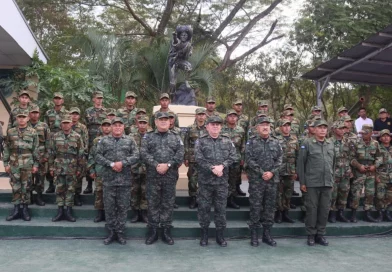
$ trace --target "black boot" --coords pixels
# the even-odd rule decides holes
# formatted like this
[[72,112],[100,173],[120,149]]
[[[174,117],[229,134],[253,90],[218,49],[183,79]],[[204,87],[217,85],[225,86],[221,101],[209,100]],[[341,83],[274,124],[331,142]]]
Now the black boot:
[[221,229],[216,229],[216,242],[222,247],[226,247],[227,245],[227,243],[225,239],[224,240],[223,231],[225,230]]
[[256,228],[251,228],[251,243],[250,241],[251,246],[257,247],[259,246],[258,233],[258,229]]
[[392,222],[392,217],[390,212],[387,208],[385,211],[384,218],[384,220],[388,222]]
[[67,221],[71,222],[75,222],[76,220],[73,216],[72,211],[72,207],[68,206],[67,205],[67,209],[64,215],[64,217]]
[[274,247],[277,245],[276,241],[273,240],[270,234],[270,228],[268,227],[264,227],[263,229],[263,233],[262,242]]
[[289,217],[288,212],[289,212],[288,210],[284,210],[283,212],[282,221],[290,223],[295,223],[295,219],[294,221],[293,219]]
[[378,217],[377,215],[377,218],[374,218],[378,221],[376,222],[379,222],[383,221],[383,218],[384,210],[378,210],[377,213]]
[[234,197],[232,194],[227,200],[227,207],[233,208],[236,209],[240,209],[240,206],[235,202]]
[[200,242],[200,246],[204,247],[208,245],[208,228],[201,228],[201,235]]
[[145,244],[150,245],[157,241],[158,239],[158,235],[157,228],[150,227],[149,229],[149,233],[147,238],[145,242]]
[[47,190],[46,189],[45,193],[54,193],[55,191],[55,187],[53,183],[53,180],[49,180],[49,186]]
[[148,223],[148,219],[147,210],[141,210],[141,221],[145,223]]
[[25,221],[30,221],[31,219],[31,215],[30,217],[28,206],[27,204],[23,204],[22,207],[23,205],[22,214],[22,219]]
[[240,196],[246,196],[246,193],[241,190],[240,184],[237,184],[236,187],[237,194]]
[[275,223],[279,223],[278,224],[282,223],[282,212],[278,210],[275,212],[275,220],[274,218]]
[[352,214],[350,220],[351,222],[356,223],[357,223],[356,211],[357,213],[356,209],[352,209]]
[[87,182],[87,186],[83,192],[83,194],[91,194],[92,192],[92,181],[93,181],[90,177],[86,177]]
[[104,239],[103,243],[106,245],[108,245],[112,243],[112,242],[116,240],[117,237],[114,231],[110,231],[110,232],[108,237]]
[[370,210],[366,210],[365,213],[365,219],[366,221],[375,223],[378,221],[371,215],[371,211]]
[[18,205],[14,205],[14,208],[10,214],[6,219],[6,221],[11,221],[17,219],[21,218],[20,217],[20,212],[19,214],[20,207],[19,203]]
[[35,201],[36,205],[41,206],[45,206],[46,203],[42,200],[42,192],[38,192],[40,193],[37,193]]
[[308,235],[308,237],[307,242],[308,246],[314,246],[315,244],[315,236],[313,235]]
[[348,223],[351,221],[345,217],[343,209],[339,209],[338,211],[337,218],[338,221]]
[[163,228],[162,242],[163,240],[166,244],[170,245],[173,245],[174,243],[174,241],[171,234],[171,227],[167,227]]
[[135,209],[132,209],[132,216],[130,220],[131,223],[135,223],[139,221],[140,215],[140,211]]
[[316,235],[315,240],[315,242],[319,244],[324,246],[328,246],[329,244],[329,243],[325,238],[323,235]]
[[77,206],[82,206],[83,204],[83,203],[80,198],[80,194],[75,194],[74,199],[74,205]]
[[95,224],[96,223],[101,222],[105,220],[104,211],[105,210],[97,210],[97,215],[94,219]]
[[197,207],[197,203],[196,196],[192,196],[190,200],[189,207],[191,209],[195,209]]
[[117,239],[118,243],[122,245],[126,245],[127,241],[126,240],[125,234],[122,232],[118,232],[117,235]]
[[336,223],[336,211],[332,210],[329,211],[328,222],[332,223]]
[[64,211],[63,206],[58,206],[58,212],[56,216],[52,218],[52,222],[62,221],[60,220],[62,220],[64,215]]

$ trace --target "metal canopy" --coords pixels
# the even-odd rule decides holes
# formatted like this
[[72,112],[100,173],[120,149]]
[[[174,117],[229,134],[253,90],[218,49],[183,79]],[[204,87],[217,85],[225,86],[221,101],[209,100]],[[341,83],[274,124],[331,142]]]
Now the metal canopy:
[[392,24],[385,28],[385,29],[370,37],[351,48],[345,51],[336,57],[322,64],[301,76],[302,78],[314,80],[317,88],[317,99],[319,106],[321,103],[321,97],[323,92],[330,82],[342,82],[358,84],[377,85],[383,85],[392,86]]

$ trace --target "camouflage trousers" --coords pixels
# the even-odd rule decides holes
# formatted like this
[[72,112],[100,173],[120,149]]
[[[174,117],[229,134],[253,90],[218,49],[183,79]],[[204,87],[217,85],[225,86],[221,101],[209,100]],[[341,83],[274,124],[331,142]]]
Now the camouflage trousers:
[[376,183],[376,209],[379,210],[385,209],[386,210],[392,203],[392,183],[390,183],[389,178],[384,178],[380,177],[380,182]]
[[344,210],[347,204],[348,195],[350,190],[350,181],[349,177],[336,178],[335,176],[335,179],[332,192],[331,201],[331,205],[330,209],[334,211],[342,209],[343,210]]
[[76,175],[59,175],[54,177],[54,182],[56,186],[56,202],[58,206],[66,206],[71,207],[74,205],[75,185],[77,181],[77,179]]
[[241,184],[241,167],[239,163],[235,163],[229,167],[229,177],[228,182],[229,186],[228,191],[228,196],[238,196],[238,191],[237,193],[236,186],[237,184]]
[[[260,228],[261,224],[264,227],[272,227],[274,223],[274,216],[276,204],[276,198],[277,188],[278,184],[273,182],[267,182],[263,180],[249,180],[249,190],[250,216],[250,220],[248,224],[251,229],[256,228]],[[260,219],[263,221],[260,223]]]
[[103,190],[103,182],[101,177],[96,177],[95,180],[95,197],[94,208],[98,210],[104,210]]
[[375,175],[374,173],[370,173],[362,174],[357,171],[356,172],[356,178],[353,182],[351,188],[352,195],[352,199],[351,208],[354,209],[358,209],[360,203],[360,199],[363,187],[364,185],[365,187],[365,193],[364,210],[371,210],[373,207],[375,191]]
[[276,209],[280,211],[290,210],[290,203],[291,199],[294,189],[294,181],[291,176],[280,176],[280,181],[278,184],[276,196]]
[[147,179],[146,185],[147,189],[146,192],[148,204],[148,226],[153,228],[157,228],[160,226],[164,228],[172,227],[173,215],[173,211],[175,200],[176,187],[176,183],[177,179],[162,177],[159,178]]
[[10,184],[12,188],[12,204],[16,205],[21,204],[25,204],[29,205],[31,202],[30,195],[32,184],[32,176],[31,169],[30,169],[11,168],[11,173]]
[[34,191],[38,193],[42,193],[44,190],[45,178],[47,171],[47,163],[39,163],[39,165],[38,172],[32,176],[32,191]]
[[103,186],[103,197],[104,201],[106,222],[106,226],[109,231],[113,231],[117,233],[125,233],[125,228],[126,222],[128,209],[130,204],[130,188],[127,186]]
[[189,165],[188,172],[187,170],[188,184],[188,188],[189,196],[193,197],[197,195],[198,185],[197,181],[198,177],[197,174],[197,170],[196,163],[194,162],[190,162]]
[[132,177],[133,177],[131,187],[131,205],[132,209],[137,210],[147,210],[148,204],[147,206],[146,191],[146,174],[133,174]]
[[198,209],[198,217],[199,223],[202,228],[208,228],[210,224],[210,217],[211,207],[214,203],[214,221],[216,229],[226,229],[226,212],[228,189],[228,183],[224,184],[199,184],[199,188],[197,197]]

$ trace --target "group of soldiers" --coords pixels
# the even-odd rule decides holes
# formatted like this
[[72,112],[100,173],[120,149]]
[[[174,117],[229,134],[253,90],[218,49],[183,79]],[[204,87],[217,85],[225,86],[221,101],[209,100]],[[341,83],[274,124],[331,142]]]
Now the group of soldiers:
[[[198,217],[202,231],[200,244],[205,247],[208,243],[209,213],[213,204],[215,212],[216,240],[222,247],[227,245],[223,233],[226,226],[226,207],[240,209],[235,198],[246,195],[241,189],[241,175],[246,172],[249,182],[251,245],[258,246],[258,227],[263,226],[263,242],[273,246],[277,245],[269,233],[273,223],[294,222],[287,213],[294,205],[289,202],[294,192],[294,181],[299,180],[302,187],[305,183],[298,174],[298,169],[305,170],[297,165],[300,151],[307,148],[315,138],[315,128],[329,125],[322,119],[322,110],[315,105],[306,123],[306,129],[302,133],[293,106],[286,104],[279,119],[276,123],[270,115],[268,101],[259,101],[257,114],[251,118],[243,114],[242,100],[238,99],[233,102],[232,108],[223,114],[216,111],[216,100],[208,96],[205,107],[196,109],[194,123],[183,132],[179,127],[178,116],[170,110],[170,96],[164,92],[159,99],[160,109],[148,118],[145,108],[136,108],[137,94],[131,91],[125,93],[125,106],[117,110],[103,108],[103,93],[98,91],[93,94],[93,107],[88,108],[85,113],[84,124],[80,123],[81,111],[75,107],[65,110],[63,93],[55,93],[53,98],[54,108],[47,111],[44,116],[44,122],[40,122],[40,108],[31,104],[29,93],[23,89],[18,96],[19,106],[13,109],[5,138],[4,163],[6,172],[10,174],[14,208],[6,220],[21,218],[27,221],[31,220],[28,207],[32,201],[32,191],[36,192],[35,203],[41,206],[45,204],[42,198],[45,178],[49,183],[46,193],[56,192],[57,213],[52,219],[53,223],[60,220],[76,221],[72,213],[73,205],[81,205],[82,179],[86,177],[87,185],[84,194],[92,193],[92,184],[95,180],[95,207],[97,214],[94,223],[106,220],[109,235],[103,242],[108,245],[115,240],[122,244],[126,243],[124,234],[127,211],[130,205],[133,211],[131,222],[146,222],[150,230],[145,244],[153,244],[158,238],[158,228],[163,228],[162,240],[169,244],[174,244],[171,232],[178,169],[183,163],[188,169],[189,209],[198,208]],[[333,151],[326,153],[333,157],[333,183],[324,185],[331,188],[331,197],[326,199],[329,213],[328,221],[357,222],[356,213],[363,187],[365,187],[365,219],[371,222],[392,221],[388,208],[392,201],[392,187],[390,182],[392,173],[392,154],[389,150],[391,137],[389,131],[383,130],[380,134],[381,144],[372,138],[372,127],[366,124],[360,132],[361,138],[354,134],[352,120],[347,114],[347,109],[343,107],[339,109],[339,119],[332,124],[330,131],[332,137],[325,141],[333,144]],[[343,213],[351,189],[352,216],[348,220]],[[301,208],[305,216],[307,209],[307,189],[301,191],[303,201]],[[376,200],[377,218],[371,215],[375,195]],[[328,245],[319,232],[320,244]],[[324,163],[316,160],[315,166]]]

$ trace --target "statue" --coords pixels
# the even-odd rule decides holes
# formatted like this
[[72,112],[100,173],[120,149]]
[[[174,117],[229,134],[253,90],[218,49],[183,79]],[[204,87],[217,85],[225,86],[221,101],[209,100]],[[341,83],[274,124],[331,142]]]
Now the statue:
[[196,100],[195,91],[191,88],[187,82],[180,85],[180,86],[176,92],[174,93],[173,102],[172,104],[177,105],[191,105],[196,106]]

